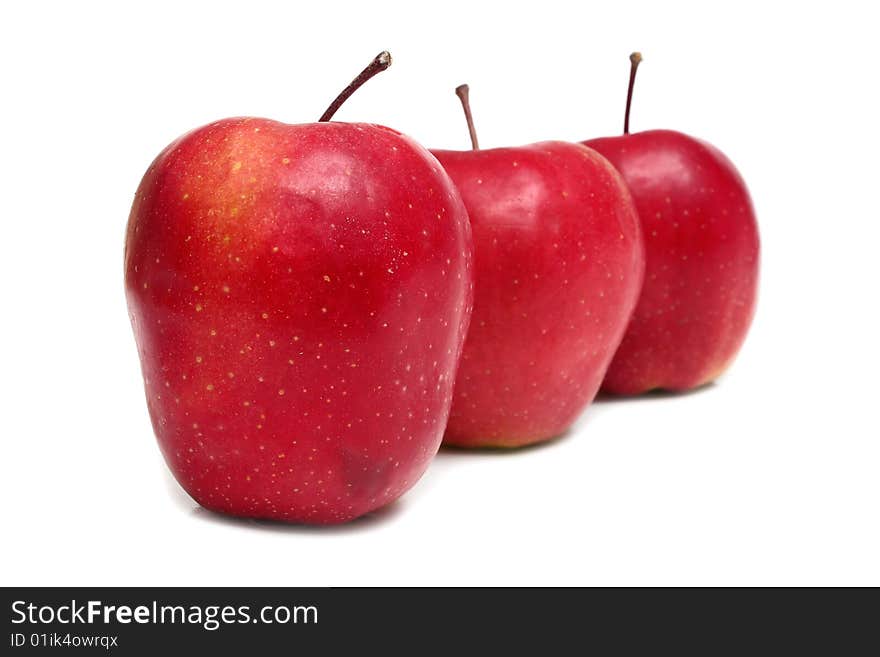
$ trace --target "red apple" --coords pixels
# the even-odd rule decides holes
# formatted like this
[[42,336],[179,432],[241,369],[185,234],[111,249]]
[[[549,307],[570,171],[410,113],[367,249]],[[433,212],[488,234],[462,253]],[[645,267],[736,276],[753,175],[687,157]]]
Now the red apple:
[[444,441],[447,445],[513,447],[546,440],[562,434],[594,398],[636,302],[643,276],[643,255],[638,220],[632,200],[620,176],[604,158],[585,146],[562,142],[545,142],[522,147],[478,150],[464,85],[458,89],[467,115],[474,149],[470,151],[433,151],[460,190],[470,217],[475,244],[475,289],[474,312],[455,388],[453,405]]
[[645,281],[634,315],[602,385],[605,391],[620,394],[637,394],[654,389],[687,390],[714,380],[729,366],[745,339],[755,308],[759,268],[759,235],[753,206],[744,181],[732,164],[716,147],[678,132],[659,130],[629,134],[629,117],[635,73],[642,56],[633,54],[623,135],[583,142],[609,159],[625,179],[638,209],[645,245],[646,268]]
[[[150,166],[137,192],[128,224],[125,254],[125,288],[145,381],[148,407],[162,453],[178,482],[203,507],[228,514],[311,523],[342,523],[391,502],[418,481],[440,445],[452,398],[452,388],[472,303],[471,240],[466,211],[455,186],[431,154],[409,138],[385,126],[326,122],[290,125],[257,117],[220,120],[187,134],[167,147]],[[383,52],[334,103],[322,121],[362,82],[391,62]]]

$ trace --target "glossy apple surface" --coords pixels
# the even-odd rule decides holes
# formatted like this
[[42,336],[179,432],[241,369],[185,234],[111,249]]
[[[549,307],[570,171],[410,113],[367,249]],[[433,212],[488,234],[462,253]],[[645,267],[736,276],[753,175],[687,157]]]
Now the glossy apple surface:
[[560,142],[546,142],[524,147],[466,151],[433,151],[461,192],[471,220],[475,249],[475,289],[474,312],[455,388],[453,405],[444,441],[450,445],[512,447],[550,439],[564,432],[594,397],[628,321],[640,289],[644,265],[640,231],[634,205],[620,176],[604,158],[584,146]]
[[713,146],[675,131],[655,130],[583,142],[604,155],[624,177],[638,208],[645,245],[646,269],[643,291],[627,331],[608,371],[602,388],[614,394],[637,394],[654,389],[687,390],[712,381],[728,367],[744,341],[754,313],[759,271],[759,235],[753,206],[744,181],[729,160]]
[[471,239],[466,211],[447,175],[427,151],[396,131],[376,125],[336,123],[294,125],[246,118],[214,122],[172,143],[151,165],[137,192],[128,224],[125,254],[126,293],[144,375],[149,411],[163,456],[182,487],[205,508],[235,515],[313,523],[341,523],[391,502],[418,481],[439,446],[450,407],[452,388],[472,303]]

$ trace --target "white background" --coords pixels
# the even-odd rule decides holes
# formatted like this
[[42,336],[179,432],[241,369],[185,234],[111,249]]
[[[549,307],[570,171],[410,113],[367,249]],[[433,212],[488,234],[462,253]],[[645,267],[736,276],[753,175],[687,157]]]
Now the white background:
[[[0,59],[3,63],[0,138],[2,320],[0,324],[3,535],[0,580],[3,585],[389,585],[880,584],[880,428],[878,424],[878,171],[876,23],[857,2],[837,2],[822,10],[807,3],[503,2],[264,3],[227,3],[18,3],[0,8]],[[388,48],[396,63],[349,101],[336,118],[383,123],[405,131],[429,147],[467,148],[467,134],[453,88],[467,80],[483,147],[513,145],[551,138],[576,140],[620,132],[630,50],[643,52],[632,129],[671,127],[708,139],[730,155],[748,180],[758,211],[763,243],[763,268],[758,314],[741,357],[717,385],[687,396],[595,403],[567,437],[547,446],[508,454],[442,452],[423,480],[391,509],[338,529],[317,529],[222,519],[199,510],[168,475],[152,436],[123,295],[122,242],[131,199],[147,164],[170,139],[224,115],[256,115],[294,122],[314,121],[339,90],[380,50]]]

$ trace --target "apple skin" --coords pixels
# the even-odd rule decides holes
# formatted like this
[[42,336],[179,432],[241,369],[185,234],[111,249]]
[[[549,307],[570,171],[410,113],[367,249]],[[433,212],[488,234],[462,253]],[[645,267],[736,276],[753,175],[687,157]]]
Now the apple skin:
[[291,125],[263,119],[225,119],[189,133],[165,149],[152,164],[137,191],[128,224],[125,253],[125,288],[145,381],[148,408],[161,450],[178,483],[203,507],[226,514],[315,524],[342,523],[389,503],[417,482],[439,447],[451,403],[453,383],[472,306],[472,244],[467,214],[458,192],[435,159],[424,148],[392,129],[368,124],[327,123]]
[[615,394],[632,395],[656,389],[683,391],[711,382],[729,366],[743,343],[754,313],[759,273],[759,237],[755,213],[745,183],[730,161],[713,146],[681,133],[667,130],[655,130],[583,142],[608,158],[625,179],[635,201],[641,221],[646,253],[646,276],[641,296],[627,332],[607,373],[602,390]]
[[475,289],[474,312],[455,386],[453,405],[443,443],[462,447],[516,447],[550,439],[563,434],[595,396],[635,305],[643,279],[643,248],[636,210],[622,178],[604,158],[589,148],[565,142],[545,142],[523,147],[465,151],[433,151],[460,190],[471,220],[475,250]]

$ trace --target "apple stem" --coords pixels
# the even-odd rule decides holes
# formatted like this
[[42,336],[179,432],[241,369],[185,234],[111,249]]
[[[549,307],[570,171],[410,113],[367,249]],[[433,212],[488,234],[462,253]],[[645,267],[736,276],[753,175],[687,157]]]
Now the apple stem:
[[624,135],[629,134],[629,123],[633,92],[637,69],[642,60],[642,56],[640,52],[633,52],[630,56],[631,67],[628,87],[624,123]]
[[319,120],[319,122],[325,122],[330,121],[333,116],[340,107],[352,94],[366,82],[380,72],[386,69],[391,65],[392,61],[391,54],[387,51],[383,51],[377,55],[369,65],[337,96],[324,113]]
[[455,89],[455,93],[460,99],[465,116],[472,146],[472,150],[479,150],[479,145],[469,102],[469,86],[466,84],[462,84]]

